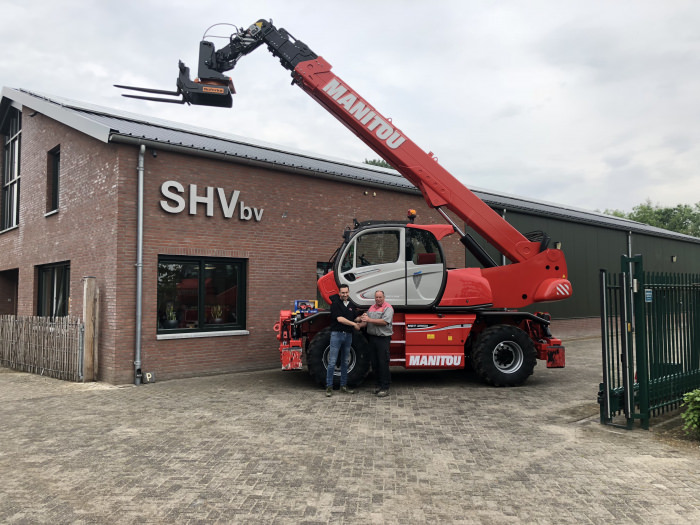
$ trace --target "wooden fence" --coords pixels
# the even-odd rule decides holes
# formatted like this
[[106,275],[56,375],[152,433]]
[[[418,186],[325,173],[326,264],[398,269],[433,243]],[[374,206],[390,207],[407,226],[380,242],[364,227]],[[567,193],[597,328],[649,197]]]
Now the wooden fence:
[[13,369],[71,381],[84,381],[84,325],[80,319],[73,317],[48,318],[44,317],[18,317],[4,314],[0,319],[0,365]]

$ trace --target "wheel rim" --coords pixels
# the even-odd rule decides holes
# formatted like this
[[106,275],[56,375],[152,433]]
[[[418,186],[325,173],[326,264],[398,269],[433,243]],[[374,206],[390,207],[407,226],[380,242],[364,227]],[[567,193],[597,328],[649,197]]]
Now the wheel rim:
[[522,348],[516,343],[512,341],[505,341],[498,344],[494,349],[492,354],[495,367],[501,372],[508,374],[513,373],[520,369],[524,360],[524,356]]
[[[355,368],[356,364],[356,355],[355,350],[352,345],[349,352],[348,374]],[[330,344],[324,349],[323,356],[323,361],[324,369],[327,371],[328,367],[330,348]],[[340,364],[341,366],[340,359],[337,359],[334,371],[334,376],[340,377],[341,373]]]

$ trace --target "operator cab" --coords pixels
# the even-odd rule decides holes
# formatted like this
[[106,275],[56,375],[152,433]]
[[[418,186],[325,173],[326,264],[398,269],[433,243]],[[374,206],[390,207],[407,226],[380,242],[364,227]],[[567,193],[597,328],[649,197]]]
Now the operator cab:
[[341,248],[334,265],[334,271],[340,284],[347,284],[350,289],[350,300],[359,306],[368,306],[374,304],[374,295],[377,290],[384,291],[387,302],[396,307],[427,306],[439,302],[447,277],[444,254],[438,239],[454,231],[451,227],[446,225],[384,224],[368,224],[348,233],[348,238]]

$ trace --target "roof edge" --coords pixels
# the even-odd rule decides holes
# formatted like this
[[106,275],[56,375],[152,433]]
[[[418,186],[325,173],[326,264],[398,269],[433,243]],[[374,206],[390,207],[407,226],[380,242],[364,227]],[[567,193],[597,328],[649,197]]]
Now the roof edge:
[[168,144],[154,140],[134,137],[114,133],[110,137],[111,142],[137,146],[143,145],[155,149],[174,152],[192,156],[192,155],[201,157],[264,168],[268,168],[272,166],[277,170],[300,175],[346,183],[365,187],[369,187],[417,195],[421,195],[420,191],[414,187],[394,186],[379,182],[373,182],[309,169],[272,162],[247,158],[229,154],[174,144]]
[[22,106],[22,108],[26,107],[36,111],[105,143],[108,143],[111,130],[107,126],[91,120],[60,104],[47,98],[22,90],[18,90],[13,88],[3,87],[2,92],[2,98],[14,101]]

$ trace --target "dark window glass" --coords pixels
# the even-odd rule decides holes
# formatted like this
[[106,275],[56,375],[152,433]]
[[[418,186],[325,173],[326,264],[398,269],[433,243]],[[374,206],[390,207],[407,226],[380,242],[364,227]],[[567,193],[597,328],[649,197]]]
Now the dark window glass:
[[357,239],[357,267],[391,263],[396,262],[399,258],[399,250],[400,244],[399,239],[400,233],[394,229],[393,231],[383,231],[366,233],[361,235]]
[[2,195],[0,201],[1,212],[0,217],[0,231],[18,226],[19,213],[20,181],[20,150],[21,128],[21,111],[11,107],[8,126],[2,132],[4,136],[2,157],[3,157],[0,191]]
[[59,205],[59,189],[60,167],[60,147],[58,146],[47,153],[47,193],[46,212],[57,210]]
[[43,266],[38,267],[38,292],[37,315],[47,317],[59,317],[68,315],[70,272],[70,264],[66,262],[62,263]]
[[406,259],[411,261],[415,264],[429,264],[442,263],[443,261],[441,250],[438,242],[435,237],[431,232],[424,230],[420,230],[412,228],[407,228],[406,245]]
[[341,271],[345,272],[351,270],[354,266],[354,262],[355,242],[353,241],[345,255],[342,261],[341,266]]
[[158,267],[158,331],[201,331],[241,329],[245,328],[245,261],[238,259],[222,259],[160,256]]

